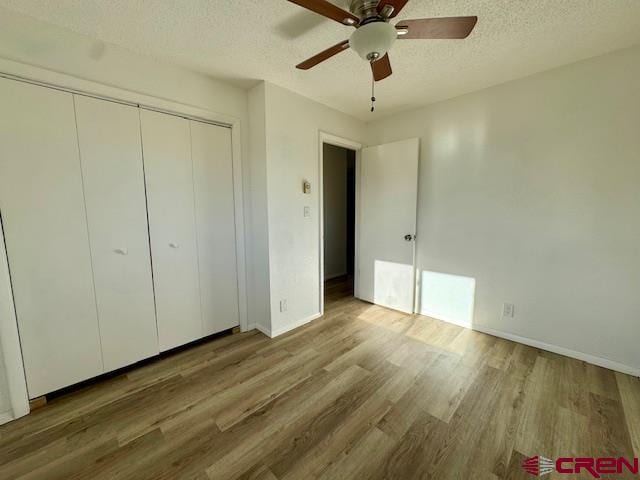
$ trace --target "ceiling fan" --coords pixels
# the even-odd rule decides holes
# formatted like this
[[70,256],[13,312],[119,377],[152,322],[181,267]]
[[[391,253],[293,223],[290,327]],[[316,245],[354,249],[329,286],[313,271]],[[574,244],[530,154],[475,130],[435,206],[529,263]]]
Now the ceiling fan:
[[[471,33],[477,21],[477,16],[435,18],[403,20],[393,26],[389,22],[400,13],[409,0],[351,0],[348,12],[326,0],[289,0],[290,2],[345,25],[356,29],[349,38],[319,53],[297,65],[298,69],[307,70],[341,52],[351,48],[357,52],[359,56],[370,63],[374,81],[379,81],[389,77],[392,73],[388,52],[396,39],[464,39]],[[376,101],[372,92],[372,102]]]

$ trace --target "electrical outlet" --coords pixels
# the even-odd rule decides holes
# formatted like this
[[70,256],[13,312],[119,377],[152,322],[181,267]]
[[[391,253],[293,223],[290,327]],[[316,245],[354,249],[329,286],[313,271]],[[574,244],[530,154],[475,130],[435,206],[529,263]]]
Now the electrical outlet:
[[515,306],[512,304],[508,303],[504,303],[503,306],[503,317],[513,318],[515,314]]
[[284,299],[280,301],[280,312],[286,312],[288,308],[287,300],[285,299]]

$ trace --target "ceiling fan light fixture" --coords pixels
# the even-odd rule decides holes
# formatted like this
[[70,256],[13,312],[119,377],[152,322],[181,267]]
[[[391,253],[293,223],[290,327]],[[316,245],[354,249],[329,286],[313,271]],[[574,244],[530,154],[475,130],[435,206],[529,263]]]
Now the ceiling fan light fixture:
[[349,40],[349,45],[359,56],[365,60],[369,60],[382,57],[386,54],[393,44],[397,37],[397,33],[396,28],[385,22],[380,21],[366,24],[354,31]]

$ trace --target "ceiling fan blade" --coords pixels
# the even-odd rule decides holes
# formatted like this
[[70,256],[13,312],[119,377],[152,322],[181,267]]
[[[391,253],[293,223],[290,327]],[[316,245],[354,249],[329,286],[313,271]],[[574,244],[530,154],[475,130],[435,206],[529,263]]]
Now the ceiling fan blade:
[[288,1],[345,25],[356,25],[361,21],[358,17],[325,0],[288,0]]
[[396,26],[398,33],[398,39],[464,39],[470,34],[476,24],[477,20],[477,16],[469,16],[465,17],[450,17],[408,20],[400,21]]
[[408,0],[380,0],[380,1],[377,7],[378,13],[383,13],[386,7],[387,9],[392,8],[390,14],[388,14],[388,18],[393,18],[399,14],[400,12],[408,2]]
[[349,41],[345,40],[319,53],[312,57],[297,65],[296,68],[304,70],[307,70],[322,62],[339,53],[349,48]]
[[371,63],[371,67],[373,75],[375,81],[379,81],[384,79],[388,77],[392,74],[392,70],[388,54],[385,54],[383,57]]

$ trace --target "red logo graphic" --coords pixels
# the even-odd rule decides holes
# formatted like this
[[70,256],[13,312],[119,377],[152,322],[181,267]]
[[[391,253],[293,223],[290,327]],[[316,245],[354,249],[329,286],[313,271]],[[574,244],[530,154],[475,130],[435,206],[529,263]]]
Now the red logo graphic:
[[594,478],[598,479],[607,474],[621,474],[627,471],[633,474],[637,474],[640,472],[639,459],[635,458],[628,460],[623,457],[575,457],[564,457],[558,458],[555,462],[547,458],[540,456],[536,456],[526,459],[522,464],[523,469],[530,474],[536,476],[542,476],[555,471],[561,474],[579,474],[584,472],[589,474]]
[[546,457],[537,456],[526,459],[522,464],[523,469],[532,475],[537,476],[542,476],[551,473],[554,469],[554,462]]

